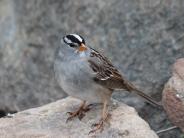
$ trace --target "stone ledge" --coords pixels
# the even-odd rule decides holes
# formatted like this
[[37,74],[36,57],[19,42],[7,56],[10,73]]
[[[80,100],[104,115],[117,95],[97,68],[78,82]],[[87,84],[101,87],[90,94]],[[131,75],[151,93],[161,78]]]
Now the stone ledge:
[[138,116],[137,112],[133,108],[121,103],[115,102],[110,106],[110,112],[112,116],[110,120],[109,124],[106,125],[105,130],[101,133],[96,133],[89,136],[88,134],[91,129],[91,125],[96,122],[100,119],[101,106],[95,106],[93,109],[86,113],[86,116],[80,122],[78,118],[66,123],[67,116],[66,112],[75,110],[81,102],[76,99],[69,97],[40,107],[31,109],[20,112],[15,114],[13,118],[0,118],[0,134],[1,138],[70,138],[89,137],[93,136],[107,138],[105,137],[112,138],[122,137],[125,138],[158,138],[154,131],[152,131],[147,123],[142,119]]

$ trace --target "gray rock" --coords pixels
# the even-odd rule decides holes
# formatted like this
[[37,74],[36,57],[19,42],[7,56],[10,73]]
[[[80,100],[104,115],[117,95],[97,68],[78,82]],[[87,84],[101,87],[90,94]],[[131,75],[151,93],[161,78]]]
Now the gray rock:
[[158,136],[151,130],[149,126],[144,120],[139,117],[133,108],[128,106],[124,104],[118,103],[117,102],[110,106],[111,118],[104,129],[102,133],[97,132],[89,135],[88,134],[91,129],[91,125],[100,119],[101,108],[97,107],[87,112],[86,116],[80,122],[78,118],[76,118],[67,123],[66,122],[67,116],[66,112],[73,110],[78,107],[81,101],[73,98],[68,98],[37,108],[30,109],[19,113],[15,114],[13,118],[4,118],[0,119],[0,134],[1,138],[39,138],[37,137],[46,138],[80,138],[78,137],[85,138],[89,137],[104,138],[158,138]]
[[[42,105],[54,101],[63,97],[64,95],[63,91],[57,85],[55,81],[52,69],[52,62],[51,57],[53,58],[54,51],[53,47],[47,48],[43,46],[34,40],[29,38],[29,33],[25,31],[26,26],[24,26],[20,23],[20,19],[19,19],[21,15],[16,11],[17,3],[13,1],[9,0],[0,0],[0,14],[3,16],[0,16],[0,77],[0,109],[17,111],[22,110],[27,108]],[[38,39],[40,38],[35,35]],[[52,48],[53,50],[49,50]]]

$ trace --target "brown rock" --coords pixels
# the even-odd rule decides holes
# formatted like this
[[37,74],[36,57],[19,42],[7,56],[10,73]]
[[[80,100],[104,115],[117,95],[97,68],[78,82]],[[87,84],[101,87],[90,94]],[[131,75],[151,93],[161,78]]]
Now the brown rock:
[[173,75],[169,80],[165,86],[163,93],[163,100],[162,98],[164,109],[165,109],[168,116],[172,123],[180,128],[184,133],[184,58],[177,60],[173,67]]

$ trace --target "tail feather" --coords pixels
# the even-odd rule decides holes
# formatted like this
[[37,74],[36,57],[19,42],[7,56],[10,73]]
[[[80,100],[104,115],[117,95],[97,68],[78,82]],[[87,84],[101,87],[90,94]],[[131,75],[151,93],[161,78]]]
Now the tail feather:
[[155,101],[155,100],[140,90],[136,88],[135,90],[134,88],[135,93],[147,100],[147,101],[153,105],[158,106],[162,106],[162,103],[160,102]]
[[141,97],[142,97],[146,100],[151,104],[155,106],[162,107],[162,103],[160,102],[155,101],[155,100],[146,94],[142,91],[137,88],[132,84],[130,82],[126,81],[127,82],[126,86],[128,87],[126,87],[128,91],[133,91],[134,92]]

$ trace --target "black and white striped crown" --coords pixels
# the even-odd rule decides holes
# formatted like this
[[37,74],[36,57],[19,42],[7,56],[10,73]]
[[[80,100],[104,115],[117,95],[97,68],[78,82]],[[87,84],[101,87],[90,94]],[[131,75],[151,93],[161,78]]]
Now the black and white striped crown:
[[76,46],[78,46],[82,44],[85,44],[85,40],[84,39],[81,35],[75,34],[71,34],[67,35],[63,37],[63,41],[67,44],[73,47]]

